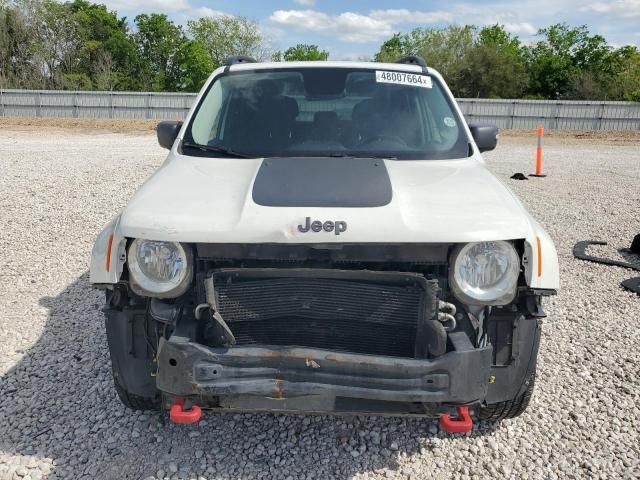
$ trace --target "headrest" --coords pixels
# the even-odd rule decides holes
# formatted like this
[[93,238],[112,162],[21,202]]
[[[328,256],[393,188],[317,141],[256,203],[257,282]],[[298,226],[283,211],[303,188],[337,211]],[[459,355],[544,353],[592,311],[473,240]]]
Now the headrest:
[[376,113],[376,111],[380,111],[379,107],[379,102],[374,99],[367,99],[355,105],[353,111],[352,115],[352,119],[360,121],[365,119]]
[[336,123],[338,120],[337,112],[333,111],[319,111],[314,113],[314,122],[319,124],[323,124]]
[[277,96],[280,92],[280,88],[276,82],[272,80],[265,79],[257,82],[254,88],[255,93],[259,97],[266,97],[268,98]]

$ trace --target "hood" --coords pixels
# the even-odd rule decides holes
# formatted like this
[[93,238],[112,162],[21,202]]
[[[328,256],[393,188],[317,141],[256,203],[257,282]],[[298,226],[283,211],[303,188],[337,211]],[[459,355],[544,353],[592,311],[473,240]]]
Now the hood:
[[512,192],[488,171],[483,162],[476,157],[457,160],[425,160],[317,159],[312,163],[291,163],[291,159],[250,159],[191,157],[172,153],[168,160],[136,193],[122,213],[120,228],[125,237],[200,243],[448,243],[525,238],[531,230],[529,216]]

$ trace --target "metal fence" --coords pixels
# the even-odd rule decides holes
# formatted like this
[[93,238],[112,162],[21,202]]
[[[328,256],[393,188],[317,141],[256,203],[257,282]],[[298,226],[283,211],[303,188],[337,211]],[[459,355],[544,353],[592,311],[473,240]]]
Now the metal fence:
[[[39,91],[24,90],[0,90],[0,117],[56,117],[134,119],[169,119],[184,118],[195,98],[195,94],[171,93],[104,92]],[[468,122],[495,124],[501,128],[525,129],[542,124],[549,129],[590,130],[640,130],[640,103],[628,102],[523,100],[474,99],[458,99],[459,103]]]
[[534,128],[541,123],[549,129],[584,130],[640,130],[640,103],[634,102],[608,101],[570,101],[536,100],[468,99],[457,99],[468,122],[489,123],[495,124],[501,128],[512,128],[517,129]]
[[40,91],[24,90],[0,90],[0,117],[52,117],[85,118],[142,119],[169,119],[184,118],[195,98],[195,94],[169,93],[111,92],[80,92],[44,90]]

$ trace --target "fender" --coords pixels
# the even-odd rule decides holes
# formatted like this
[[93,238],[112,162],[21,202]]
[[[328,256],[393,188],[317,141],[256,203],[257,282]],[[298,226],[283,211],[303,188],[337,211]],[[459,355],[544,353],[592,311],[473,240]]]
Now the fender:
[[104,228],[97,237],[92,250],[90,266],[90,283],[96,286],[114,284],[118,282],[121,276],[126,258],[126,240],[120,229],[120,215],[116,215]]
[[525,261],[523,262],[525,267],[525,276],[528,286],[535,289],[544,289],[555,290],[559,289],[560,284],[559,277],[559,266],[557,252],[552,239],[536,220],[530,218],[531,227],[532,227],[531,233],[525,240]]

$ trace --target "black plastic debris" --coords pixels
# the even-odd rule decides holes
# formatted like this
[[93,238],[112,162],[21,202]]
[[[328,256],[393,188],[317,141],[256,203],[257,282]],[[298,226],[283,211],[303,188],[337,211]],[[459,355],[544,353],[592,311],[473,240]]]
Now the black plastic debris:
[[522,173],[518,172],[514,174],[509,178],[516,180],[528,180],[528,177]]
[[580,241],[574,246],[573,253],[574,257],[583,260],[608,265],[631,269],[638,271],[640,271],[640,267],[636,265],[626,262],[618,261],[601,257],[597,257],[587,254],[586,249],[592,245],[607,245],[607,242],[597,241]]
[[640,233],[634,237],[634,238],[631,244],[630,251],[632,253],[634,253],[640,255]]
[[621,284],[624,288],[637,294],[640,295],[640,277],[635,277],[623,281]]

